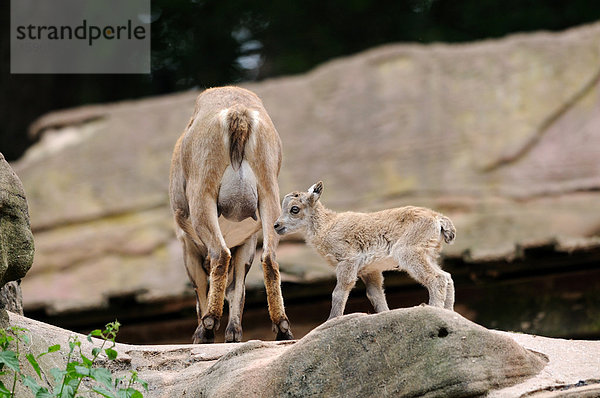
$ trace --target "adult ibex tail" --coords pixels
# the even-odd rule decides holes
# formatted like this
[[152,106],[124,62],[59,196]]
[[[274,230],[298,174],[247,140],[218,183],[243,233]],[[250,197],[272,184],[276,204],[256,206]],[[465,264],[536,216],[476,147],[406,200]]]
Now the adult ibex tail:
[[230,136],[230,159],[233,169],[236,170],[240,168],[243,160],[245,147],[251,133],[252,119],[249,114],[248,109],[240,105],[234,105],[227,111],[227,123]]

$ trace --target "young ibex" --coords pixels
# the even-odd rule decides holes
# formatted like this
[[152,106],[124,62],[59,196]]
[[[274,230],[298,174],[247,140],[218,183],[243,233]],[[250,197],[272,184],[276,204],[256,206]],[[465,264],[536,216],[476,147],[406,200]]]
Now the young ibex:
[[306,192],[292,192],[284,197],[282,214],[273,226],[279,235],[297,231],[303,232],[307,241],[332,265],[336,267],[337,283],[332,295],[332,306],[329,319],[343,315],[347,298],[358,277],[365,283],[367,296],[377,312],[387,311],[388,307],[383,289],[382,271],[393,270],[404,270],[428,289],[430,305],[452,310],[454,303],[454,285],[449,273],[442,271],[436,261],[441,250],[442,241],[452,243],[455,238],[456,230],[450,219],[430,209],[410,206],[369,213],[344,212],[337,213],[324,207],[319,200],[324,184],[319,181]]
[[285,313],[280,284],[279,267],[275,260],[275,251],[279,239],[272,227],[280,212],[278,178],[281,162],[281,140],[260,99],[250,91],[235,87],[224,87],[206,90],[198,96],[194,113],[187,127],[175,145],[171,164],[170,183],[170,198],[176,224],[176,233],[183,246],[185,267],[196,292],[196,307],[198,318],[198,326],[193,336],[193,342],[214,342],[214,332],[218,329],[226,296],[229,306],[229,321],[225,333],[225,342],[240,342],[242,335],[241,320],[245,297],[245,277],[253,261],[259,232],[262,224],[263,240],[262,264],[270,316],[277,339],[292,339],[289,321]]

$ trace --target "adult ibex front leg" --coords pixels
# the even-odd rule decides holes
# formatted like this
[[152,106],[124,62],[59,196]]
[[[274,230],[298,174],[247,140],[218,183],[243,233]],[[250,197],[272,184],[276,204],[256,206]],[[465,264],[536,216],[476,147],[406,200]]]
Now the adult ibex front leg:
[[275,250],[278,244],[279,239],[273,227],[276,220],[281,212],[278,189],[270,190],[267,188],[278,185],[267,182],[266,186],[259,186],[260,207],[260,211],[263,233],[263,252],[261,260],[270,316],[273,323],[273,330],[276,334],[276,340],[286,340],[294,338],[291,333],[289,321],[285,313],[283,300],[280,285],[280,279],[279,266],[276,261]]

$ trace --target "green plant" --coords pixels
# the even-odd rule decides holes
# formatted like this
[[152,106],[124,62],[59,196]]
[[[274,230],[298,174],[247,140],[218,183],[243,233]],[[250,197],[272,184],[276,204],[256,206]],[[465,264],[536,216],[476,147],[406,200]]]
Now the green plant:
[[54,384],[44,382],[45,375],[39,363],[39,359],[45,355],[57,352],[62,348],[58,344],[50,346],[46,351],[36,355],[29,353],[24,356],[37,375],[40,382],[49,386],[41,386],[36,378],[23,374],[20,366],[21,344],[30,345],[30,340],[27,329],[15,327],[7,329],[0,329],[0,375],[10,375],[10,389],[0,380],[0,398],[14,398],[18,380],[31,391],[36,398],[77,398],[83,383],[88,394],[92,392],[107,398],[139,398],[143,397],[142,393],[134,387],[139,384],[147,391],[148,387],[147,383],[139,378],[137,372],[131,371],[130,377],[121,377],[117,378],[106,368],[98,366],[99,359],[104,354],[109,361],[114,361],[117,357],[115,338],[119,330],[120,324],[116,321],[106,325],[104,330],[94,330],[87,337],[88,342],[93,343],[92,337],[96,337],[102,340],[102,344],[98,347],[94,347],[91,352],[91,357],[86,356],[82,350],[81,341],[75,336],[69,337],[69,351],[65,369],[52,368],[48,371],[54,380]]

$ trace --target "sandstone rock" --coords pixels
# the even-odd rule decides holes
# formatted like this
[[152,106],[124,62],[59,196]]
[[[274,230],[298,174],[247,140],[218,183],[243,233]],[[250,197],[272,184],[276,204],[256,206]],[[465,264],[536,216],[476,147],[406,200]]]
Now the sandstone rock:
[[374,315],[354,314],[330,321],[314,330],[283,353],[267,363],[257,366],[263,356],[260,351],[266,349],[258,342],[250,342],[222,358],[198,379],[200,395],[215,397],[251,396],[262,397],[290,396],[295,397],[315,396],[346,397],[350,396],[397,397],[425,396],[432,397],[474,396],[483,394],[491,390],[515,384],[537,374],[546,364],[546,358],[527,351],[510,339],[487,330],[468,321],[455,313],[426,306],[395,310]]
[[24,190],[20,180],[5,160],[2,154],[0,154],[0,288],[0,301],[4,307],[22,313],[22,300],[19,283],[5,284],[23,278],[31,266],[34,254],[33,239],[30,226],[27,202]]
[[20,285],[20,280],[18,281],[11,281],[6,283],[0,290],[0,302],[3,306],[3,308],[7,310],[20,315],[24,315],[23,308],[23,302],[22,291]]
[[[298,396],[309,391],[327,391],[329,396],[340,396],[338,391],[363,391],[363,396],[418,396],[429,397],[478,396],[486,394],[490,398],[519,397],[548,397],[595,396],[590,392],[599,388],[600,342],[554,339],[524,334],[490,331],[468,321],[454,313],[430,307],[417,307],[374,315],[358,314],[348,315],[322,325],[304,338],[294,342],[254,342],[230,344],[139,346],[118,343],[115,348],[119,354],[117,361],[100,363],[118,376],[127,376],[130,370],[136,370],[141,378],[149,383],[149,391],[143,395],[149,398],[191,396],[213,397],[224,396]],[[11,313],[11,324],[28,329],[32,337],[32,343],[24,352],[38,354],[46,350],[49,345],[60,344],[63,352],[44,356],[43,370],[49,371],[49,367],[64,367],[69,336],[78,335],[84,354],[100,343],[96,340],[92,345],[81,335]]]
[[[115,348],[119,354],[116,362],[104,361],[100,364],[109,368],[118,376],[135,369],[141,378],[149,383],[148,398],[190,396],[213,397],[349,396],[396,397],[460,397],[464,396],[517,397],[556,391],[584,392],[599,385],[593,380],[600,365],[600,342],[552,339],[528,335],[490,331],[466,320],[453,312],[429,307],[416,307],[408,309],[391,311],[375,315],[358,314],[348,315],[326,323],[296,342],[270,342],[252,341],[245,343],[201,345],[136,346],[118,343]],[[64,366],[68,338],[74,333],[10,313],[12,324],[29,329],[34,343],[24,351],[38,354],[47,348],[46,344],[61,344],[63,352],[48,355],[43,366]],[[94,346],[79,334],[84,354],[89,353]]]

